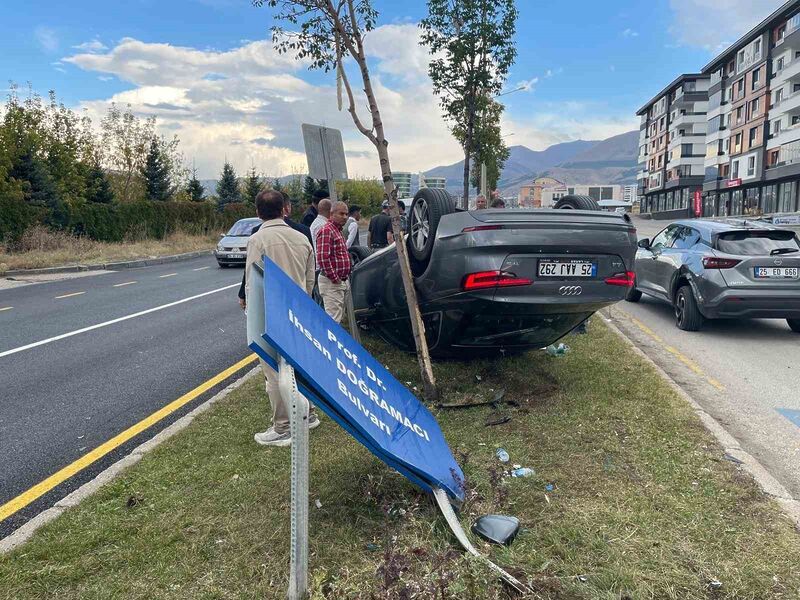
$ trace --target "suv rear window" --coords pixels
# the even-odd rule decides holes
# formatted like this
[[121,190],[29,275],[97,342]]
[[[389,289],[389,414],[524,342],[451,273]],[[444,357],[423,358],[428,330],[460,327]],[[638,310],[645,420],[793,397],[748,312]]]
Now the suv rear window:
[[794,232],[790,231],[737,231],[720,234],[716,245],[717,249],[724,253],[749,256],[768,256],[772,254],[792,253],[791,251],[800,252],[800,246]]

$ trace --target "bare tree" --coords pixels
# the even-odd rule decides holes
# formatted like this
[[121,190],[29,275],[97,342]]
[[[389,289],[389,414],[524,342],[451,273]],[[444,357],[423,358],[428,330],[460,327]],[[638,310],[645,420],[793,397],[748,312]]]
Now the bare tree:
[[[365,35],[375,28],[378,14],[370,0],[253,0],[254,5],[275,8],[275,20],[289,25],[291,31],[278,24],[272,28],[273,42],[280,53],[294,53],[298,59],[310,60],[310,68],[336,72],[341,104],[341,90],[346,94],[346,106],[356,127],[376,148],[379,158],[385,194],[389,201],[392,225],[411,322],[426,400],[434,400],[437,394],[423,322],[420,313],[397,203],[397,190],[393,179],[388,150],[389,146],[369,70],[365,48]],[[369,115],[368,122],[361,118],[352,85],[344,64],[347,57],[356,62]]]

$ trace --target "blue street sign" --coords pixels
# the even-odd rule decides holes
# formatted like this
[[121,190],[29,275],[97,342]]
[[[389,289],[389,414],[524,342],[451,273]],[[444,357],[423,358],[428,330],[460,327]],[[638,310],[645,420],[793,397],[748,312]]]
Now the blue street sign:
[[[263,339],[293,366],[298,376],[298,388],[307,398],[338,423],[381,460],[427,491],[438,486],[459,502],[464,500],[463,473],[454,458],[435,419],[423,404],[342,328],[336,323],[272,261],[264,256],[264,295],[265,329]],[[255,341],[250,345],[269,365],[276,366],[274,357]]]

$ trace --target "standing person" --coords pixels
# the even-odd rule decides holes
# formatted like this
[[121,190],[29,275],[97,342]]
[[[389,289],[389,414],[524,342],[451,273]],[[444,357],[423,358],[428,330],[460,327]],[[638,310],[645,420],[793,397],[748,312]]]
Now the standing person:
[[[304,235],[288,226],[283,218],[284,210],[284,195],[274,190],[263,190],[256,198],[256,211],[263,222],[259,230],[249,238],[247,246],[247,259],[245,271],[246,281],[246,295],[249,291],[251,266],[256,263],[263,267],[262,257],[267,256],[281,268],[293,281],[310,295],[314,284],[314,259],[311,246]],[[254,435],[255,440],[259,445],[283,447],[291,444],[291,435],[289,429],[289,402],[281,394],[278,382],[278,374],[261,359],[261,368],[266,381],[266,390],[272,406],[272,425],[265,431]],[[308,421],[310,430],[319,425],[319,419],[311,407]]]
[[[294,222],[290,217],[292,209],[291,201],[285,193],[281,192],[284,198],[284,203],[283,208],[284,222],[296,231],[303,234],[311,244],[311,236],[309,228],[301,224]],[[245,273],[243,273],[242,282],[238,292],[239,304],[244,311],[247,305],[246,300],[246,283],[247,269],[245,269]],[[257,232],[263,223],[263,221],[252,229],[251,236]]]
[[332,202],[327,198],[319,201],[318,206],[318,214],[311,225],[310,230],[313,248],[316,254],[316,239],[319,232],[328,221],[331,213]]
[[398,200],[398,205],[400,216],[400,223],[401,231],[406,232],[407,228],[407,224],[406,205],[402,200]]
[[382,212],[372,217],[369,224],[368,241],[369,248],[378,249],[383,248],[394,242],[391,220],[389,213],[389,200],[384,200],[382,204]]
[[491,208],[498,209],[505,209],[505,203],[502,199],[498,198],[494,200],[493,200],[491,204]]
[[487,201],[485,196],[481,194],[477,196],[476,201],[476,210],[482,210],[487,208]]
[[338,201],[332,207],[330,220],[326,223],[318,233],[316,251],[317,264],[320,270],[319,279],[319,290],[322,297],[327,314],[339,324],[344,316],[345,298],[348,288],[348,278],[352,268],[345,238],[342,234],[342,229],[348,218],[348,209],[345,203]]
[[360,240],[359,223],[361,219],[361,207],[357,205],[352,205],[348,210],[349,215],[346,223],[344,227],[343,233],[346,237],[347,245],[348,248],[361,245]]
[[313,195],[311,200],[311,204],[307,209],[301,219],[301,224],[310,227],[314,221],[318,214],[318,203],[323,199],[327,198],[328,194],[323,190],[316,190]]

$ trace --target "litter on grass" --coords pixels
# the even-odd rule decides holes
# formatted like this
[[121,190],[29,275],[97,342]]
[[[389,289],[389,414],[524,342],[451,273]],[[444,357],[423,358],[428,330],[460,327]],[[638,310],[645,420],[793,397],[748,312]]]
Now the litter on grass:
[[496,456],[500,462],[506,463],[509,462],[510,458],[509,454],[506,450],[502,448],[498,448],[496,451]]
[[546,352],[551,356],[556,357],[561,357],[565,355],[570,351],[570,347],[562,342],[557,345],[551,345],[546,348]]

